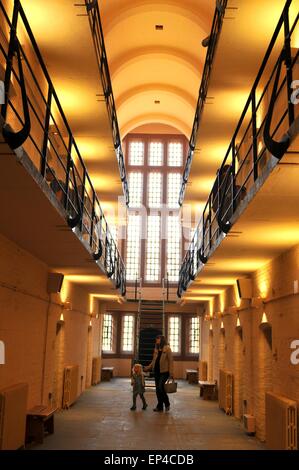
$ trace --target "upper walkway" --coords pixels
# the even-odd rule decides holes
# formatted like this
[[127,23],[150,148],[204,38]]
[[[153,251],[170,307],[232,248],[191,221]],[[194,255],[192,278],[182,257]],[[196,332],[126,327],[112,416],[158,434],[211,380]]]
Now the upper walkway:
[[[104,288],[110,290],[113,284],[124,296],[126,290],[125,267],[98,198],[98,192],[86,167],[84,147],[82,153],[67,117],[22,5],[19,0],[0,2],[0,78],[4,81],[5,99],[1,107],[0,126],[0,169],[2,177],[0,196],[3,206],[1,212],[0,230],[7,237],[46,263],[50,268],[71,275],[91,276],[90,291],[96,293]],[[92,34],[88,22],[80,29],[85,46],[93,49],[93,38],[98,49],[102,67],[98,73],[96,57],[93,52],[93,65],[90,70],[95,70],[98,86],[104,99],[101,105],[101,119],[91,123],[91,133],[97,128],[109,152],[112,174],[120,164],[121,178],[116,174],[120,185],[123,181],[125,194],[127,189],[125,172],[109,73],[97,7],[87,9],[92,28]],[[71,22],[79,21],[74,11],[67,11]],[[80,117],[83,111],[78,101],[76,112]],[[72,89],[71,96],[75,102],[76,97]],[[77,52],[74,44],[73,56]]]
[[[299,26],[298,1],[289,0],[286,3],[260,66],[238,123],[232,135],[223,161],[211,186],[211,191],[181,268],[178,295],[182,296],[190,282],[201,275],[209,277],[214,272],[214,284],[220,284],[220,277],[238,277],[258,269],[261,265],[276,255],[299,242],[297,220],[298,192],[297,188],[299,155],[299,110],[296,92],[299,76],[299,59],[298,38]],[[220,72],[221,66],[216,60],[214,67],[214,78]],[[231,248],[219,257],[219,248],[223,245]],[[217,137],[218,129],[211,127],[209,132]],[[232,102],[227,104],[228,114],[233,106]],[[205,140],[205,132],[201,130],[200,136]],[[203,128],[207,129],[204,115],[203,120]],[[217,55],[221,49],[221,36]],[[244,16],[244,11],[240,11],[240,17]],[[202,156],[197,156],[199,164]],[[209,121],[209,112],[205,118]],[[207,284],[213,284],[212,279]]]

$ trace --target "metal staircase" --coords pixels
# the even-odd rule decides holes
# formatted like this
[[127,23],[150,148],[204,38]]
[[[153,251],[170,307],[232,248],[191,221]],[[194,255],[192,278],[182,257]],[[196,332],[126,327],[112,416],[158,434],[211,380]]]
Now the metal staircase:
[[153,301],[141,300],[140,305],[139,334],[139,347],[138,362],[143,365],[147,365],[151,362],[153,354],[155,339],[157,335],[162,334],[163,328],[163,301]]

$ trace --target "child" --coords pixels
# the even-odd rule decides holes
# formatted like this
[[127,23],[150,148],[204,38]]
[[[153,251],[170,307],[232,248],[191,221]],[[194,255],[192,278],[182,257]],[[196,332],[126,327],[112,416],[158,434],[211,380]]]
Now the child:
[[133,404],[131,408],[129,409],[134,410],[136,410],[136,401],[137,395],[139,395],[142,401],[143,405],[142,409],[144,410],[147,408],[147,404],[145,398],[144,399],[145,385],[144,376],[141,364],[135,364],[132,370],[133,374],[132,375],[131,384],[133,387]]

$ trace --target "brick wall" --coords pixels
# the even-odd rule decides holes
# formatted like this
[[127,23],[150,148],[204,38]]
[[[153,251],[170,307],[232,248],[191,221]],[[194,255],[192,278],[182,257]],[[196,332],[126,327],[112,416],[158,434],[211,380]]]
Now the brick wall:
[[[256,417],[257,438],[265,440],[265,392],[270,390],[295,400],[299,401],[299,366],[292,365],[290,361],[291,350],[290,345],[292,340],[299,339],[299,295],[294,293],[294,281],[298,279],[299,253],[299,245],[268,263],[252,275],[254,297],[262,296],[266,303],[258,308],[252,308],[249,300],[239,300],[234,285],[228,288],[221,299],[219,295],[214,302],[214,312],[224,311],[223,318],[212,318],[213,334],[209,331],[210,321],[202,321],[202,358],[208,361],[208,373],[209,379],[219,380],[219,368],[223,367],[231,371],[234,376],[234,415],[240,419],[244,412],[251,413]],[[267,331],[263,330],[260,325],[264,311],[272,331],[272,349],[267,341]],[[236,329],[237,314],[239,314],[242,331]],[[236,305],[240,309],[234,313],[229,313],[228,308]],[[224,324],[224,332],[220,331],[221,319]]]
[[[63,311],[65,322],[57,332],[57,323],[62,312],[61,299],[59,294],[47,294],[47,285],[48,267],[10,241],[0,235],[0,339],[5,342],[6,356],[6,364],[0,366],[0,388],[20,382],[27,382],[29,386],[29,407],[42,403],[49,404],[51,393],[53,402],[61,405],[63,374],[64,367],[69,364],[79,364],[79,391],[90,385],[91,377],[91,362],[93,356],[98,356],[100,351],[99,342],[100,320],[92,318],[92,329],[88,332],[90,307],[90,301],[88,293],[79,286],[64,281],[62,293],[71,304],[73,310]],[[96,303],[94,311],[98,308]]]

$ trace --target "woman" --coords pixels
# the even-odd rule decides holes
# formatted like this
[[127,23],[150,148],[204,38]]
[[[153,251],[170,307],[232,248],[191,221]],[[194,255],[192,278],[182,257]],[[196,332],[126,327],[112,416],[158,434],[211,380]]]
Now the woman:
[[167,344],[165,336],[161,335],[156,337],[155,349],[152,362],[143,369],[146,371],[153,370],[155,378],[156,393],[157,397],[158,403],[156,407],[153,411],[159,412],[163,412],[163,405],[165,405],[165,411],[169,411],[170,407],[170,404],[168,396],[164,389],[164,385],[168,378],[173,376],[173,359],[172,352],[168,344]]

